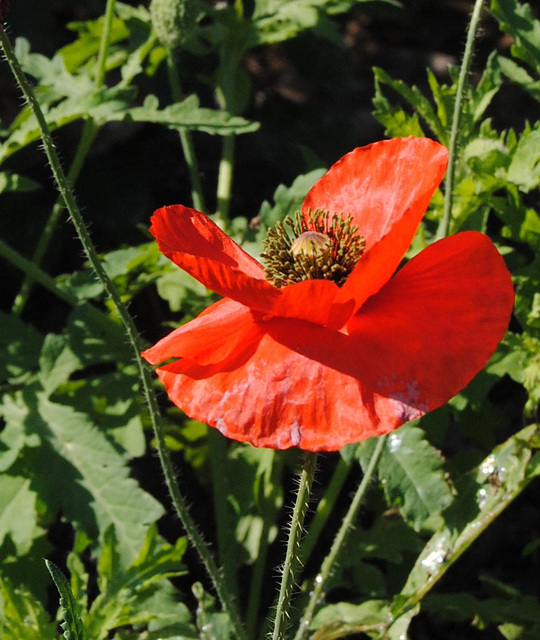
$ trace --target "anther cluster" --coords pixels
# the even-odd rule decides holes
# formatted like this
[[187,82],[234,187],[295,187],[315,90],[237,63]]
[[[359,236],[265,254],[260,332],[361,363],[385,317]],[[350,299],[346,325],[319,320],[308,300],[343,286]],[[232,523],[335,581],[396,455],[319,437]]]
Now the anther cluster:
[[[274,228],[269,229],[263,244],[263,252],[261,256],[265,261],[265,272],[267,279],[279,288],[294,283],[310,279],[324,279],[333,281],[339,286],[343,285],[365,250],[365,240],[354,224],[351,216],[343,214],[331,214],[327,211],[318,209],[310,212],[296,212],[293,218],[286,218],[283,222],[278,221]],[[325,236],[329,242],[322,241],[315,236]]]

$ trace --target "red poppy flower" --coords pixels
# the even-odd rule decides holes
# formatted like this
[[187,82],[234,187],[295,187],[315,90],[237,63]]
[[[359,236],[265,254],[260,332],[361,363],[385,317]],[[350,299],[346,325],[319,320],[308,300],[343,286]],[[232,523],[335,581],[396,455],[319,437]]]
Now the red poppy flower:
[[[151,230],[164,254],[206,286],[224,297],[193,320],[177,329],[142,354],[151,364],[177,359],[156,369],[172,401],[191,417],[217,428],[228,437],[262,447],[283,448],[294,446],[313,451],[334,451],[346,444],[391,431],[450,400],[482,368],[506,330],[513,303],[511,278],[494,244],[480,232],[464,232],[432,244],[394,274],[445,171],[448,151],[436,142],[422,138],[403,138],[376,143],[346,154],[314,185],[304,202],[292,233],[302,235],[298,241],[276,229],[272,242],[284,234],[291,245],[289,253],[280,246],[268,246],[265,253],[277,270],[271,273],[239,247],[204,214],[179,205],[163,207],[154,213]],[[288,270],[308,269],[291,284]],[[290,256],[298,251],[300,268]],[[351,246],[356,252],[347,267]]]

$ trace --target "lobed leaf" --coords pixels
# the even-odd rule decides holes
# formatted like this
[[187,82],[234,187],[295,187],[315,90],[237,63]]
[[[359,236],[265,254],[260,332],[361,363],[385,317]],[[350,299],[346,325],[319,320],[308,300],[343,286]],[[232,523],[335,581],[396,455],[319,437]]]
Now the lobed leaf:
[[[435,530],[441,523],[441,512],[453,502],[452,489],[447,479],[442,456],[426,439],[422,429],[412,424],[408,424],[389,435],[378,468],[379,478],[390,506],[398,508],[407,522],[417,531],[424,530]],[[375,443],[370,439],[356,446],[356,454],[364,469],[369,462]]]

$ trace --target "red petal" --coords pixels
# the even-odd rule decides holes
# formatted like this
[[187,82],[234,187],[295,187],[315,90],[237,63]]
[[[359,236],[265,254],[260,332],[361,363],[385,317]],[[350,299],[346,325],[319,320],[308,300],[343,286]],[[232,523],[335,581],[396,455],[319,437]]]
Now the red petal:
[[[261,333],[257,344],[240,352],[225,366],[201,366],[185,359],[157,371],[170,397],[187,415],[217,428],[229,438],[250,443],[255,446],[282,449],[294,446],[313,451],[330,451],[339,449],[345,444],[390,431],[399,425],[395,410],[376,399],[373,406],[365,406],[360,383],[356,379],[296,353],[273,339],[270,335]],[[280,320],[285,324],[315,326],[297,321]]]
[[205,215],[195,210],[178,205],[162,207],[154,213],[150,230],[156,238],[160,251],[181,268],[188,272],[208,288],[223,296],[228,297],[253,308],[265,311],[271,309],[272,301],[280,298],[281,293],[265,279],[263,266],[245,252]]
[[366,251],[342,288],[336,302],[343,302],[351,298],[356,300],[355,311],[389,279],[397,267],[411,241],[432,197],[444,174],[447,162],[447,150],[437,143],[426,138],[409,137],[392,139],[356,149],[339,160],[314,186],[308,194],[303,205],[303,211],[320,208],[332,212],[352,215],[366,241]]
[[178,358],[185,357],[191,359],[196,359],[199,364],[213,364],[221,362],[227,359],[245,343],[250,343],[252,334],[255,327],[251,310],[247,307],[229,299],[223,299],[212,305],[200,314],[197,318],[173,331],[162,339],[155,345],[141,354],[150,364],[158,364],[172,358]]
[[464,232],[433,244],[413,259],[375,296],[368,301],[348,326],[350,334],[364,346],[365,356],[372,361],[373,375],[379,379],[374,385],[375,391],[399,400],[420,411],[431,410],[443,404],[463,388],[486,363],[506,331],[513,305],[514,295],[511,277],[499,253],[488,237],[476,232]]
[[[278,318],[259,322],[247,309],[229,302],[214,306],[211,314],[217,336],[227,336],[227,347],[216,338],[210,344],[210,326],[203,316],[182,328],[181,341],[175,343],[174,354],[189,357],[157,370],[172,400],[190,416],[216,427],[230,438],[266,447],[281,448],[296,446],[309,450],[337,450],[344,445],[390,431],[447,401],[480,370],[496,347],[507,326],[513,302],[511,279],[494,245],[484,235],[469,231],[436,243],[412,260],[348,324],[349,335],[297,320]],[[208,337],[208,345],[200,343]]]

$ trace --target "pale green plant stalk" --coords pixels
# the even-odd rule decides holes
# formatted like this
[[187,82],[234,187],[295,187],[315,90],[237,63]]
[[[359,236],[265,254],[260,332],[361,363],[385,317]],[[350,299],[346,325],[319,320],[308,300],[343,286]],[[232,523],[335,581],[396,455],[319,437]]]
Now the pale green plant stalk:
[[301,539],[304,528],[304,521],[307,510],[310,492],[316,469],[317,453],[304,452],[304,464],[299,479],[299,484],[290,526],[285,560],[282,573],[280,587],[275,614],[272,640],[285,640],[289,617],[292,594],[295,584],[295,574],[299,564],[299,552]]
[[385,446],[386,436],[380,436],[365,473],[337,534],[332,544],[330,551],[322,563],[320,572],[315,579],[308,604],[300,621],[295,640],[303,640],[307,633],[317,606],[321,599],[327,581],[330,576],[338,556],[352,527],[367,490],[375,474],[376,468]]
[[56,182],[78,236],[91,266],[111,299],[119,316],[132,349],[141,380],[144,396],[147,403],[158,451],[166,482],[173,504],[191,542],[197,551],[211,579],[222,605],[230,617],[234,635],[240,640],[247,640],[235,603],[227,590],[212,556],[190,515],[184,498],[176,482],[174,472],[166,444],[156,397],[153,389],[149,371],[140,354],[142,347],[139,335],[133,321],[119,295],[114,284],[109,277],[100,261],[59,161],[49,129],[38,101],[20,65],[5,31],[0,27],[0,45],[13,74],[37,121],[43,145]]
[[459,127],[461,118],[463,95],[473,56],[475,39],[485,0],[476,0],[471,17],[468,29],[465,48],[459,75],[452,120],[449,145],[449,162],[445,182],[445,198],[443,215],[436,233],[436,239],[441,239],[447,236],[449,232],[452,207],[455,175],[458,158]]
[[107,0],[106,8],[98,55],[97,66],[94,82],[95,89],[99,89],[103,86],[106,72],[106,62],[110,44],[110,40],[116,0]]
[[[184,156],[188,168],[191,185],[191,191],[193,206],[198,210],[202,212],[206,211],[198,164],[190,131],[185,129],[178,129],[179,135]],[[168,78],[174,103],[181,101],[183,97],[174,50],[167,48],[167,64]]]

